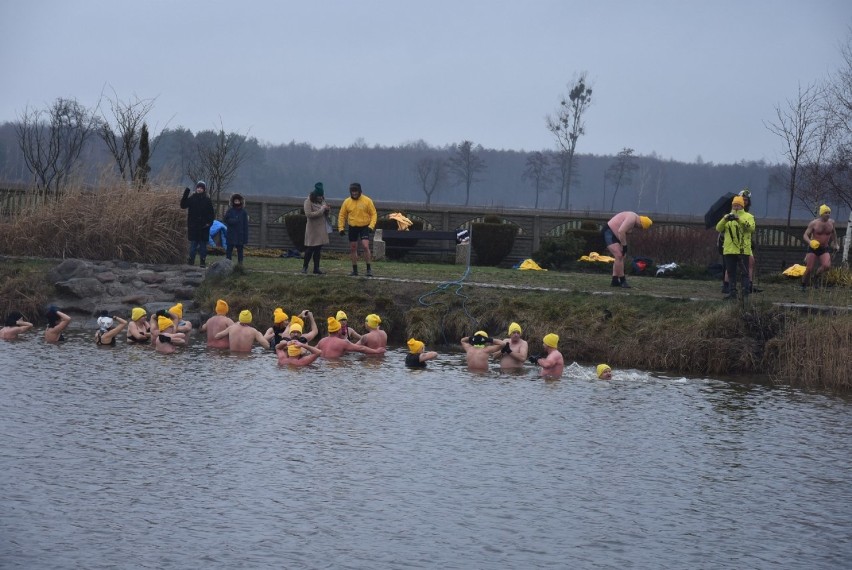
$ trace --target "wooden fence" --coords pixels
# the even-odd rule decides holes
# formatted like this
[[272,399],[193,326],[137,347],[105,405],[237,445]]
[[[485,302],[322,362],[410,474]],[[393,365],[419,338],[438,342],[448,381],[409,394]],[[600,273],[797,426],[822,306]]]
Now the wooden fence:
[[[567,230],[578,229],[583,222],[591,222],[601,226],[612,216],[612,212],[596,211],[553,211],[483,206],[431,205],[384,201],[376,202],[379,218],[385,217],[392,212],[404,212],[409,219],[422,221],[426,230],[453,231],[481,221],[487,215],[495,215],[518,229],[512,250],[504,263],[510,265],[530,257],[546,237],[563,235]],[[246,196],[246,207],[249,218],[249,246],[287,250],[295,247],[287,234],[284,218],[289,214],[302,212],[305,197],[284,197]],[[758,270],[762,273],[774,273],[793,263],[801,263],[805,252],[801,237],[809,220],[795,220],[789,236],[785,230],[787,220],[759,219],[755,239],[757,248]],[[676,239],[686,229],[705,231],[703,215],[699,216],[648,213],[655,222],[649,233],[656,233],[661,240]],[[18,210],[25,201],[25,190],[21,188],[0,188],[0,215],[7,217]],[[342,252],[348,251],[348,239],[333,232],[327,250]],[[335,216],[343,200],[328,200]],[[224,199],[215,206],[220,216],[228,206]],[[842,238],[847,228],[838,224],[838,235]],[[711,256],[706,263],[718,262],[720,258]],[[659,264],[676,260],[655,259]],[[716,236],[715,228],[706,231]],[[175,201],[176,207],[180,198],[176,195]]]

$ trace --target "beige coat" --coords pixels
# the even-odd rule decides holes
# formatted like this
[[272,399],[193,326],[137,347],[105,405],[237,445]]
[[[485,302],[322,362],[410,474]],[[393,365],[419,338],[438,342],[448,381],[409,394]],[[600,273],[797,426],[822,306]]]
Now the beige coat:
[[329,240],[325,214],[323,210],[323,203],[316,203],[311,201],[309,196],[304,203],[304,211],[307,218],[307,224],[305,234],[305,246],[320,246],[328,244]]

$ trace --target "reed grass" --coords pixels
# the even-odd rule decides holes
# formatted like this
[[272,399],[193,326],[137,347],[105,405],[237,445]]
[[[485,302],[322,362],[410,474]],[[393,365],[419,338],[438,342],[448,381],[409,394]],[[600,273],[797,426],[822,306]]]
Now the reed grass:
[[185,234],[185,215],[179,207],[179,202],[173,189],[152,187],[144,190],[129,188],[123,183],[117,182],[110,186],[100,186],[100,191],[91,191],[81,187],[70,188],[55,200],[33,200],[9,221],[0,225],[0,254],[33,256],[51,258],[74,258],[155,263],[179,263],[185,258],[187,245]]

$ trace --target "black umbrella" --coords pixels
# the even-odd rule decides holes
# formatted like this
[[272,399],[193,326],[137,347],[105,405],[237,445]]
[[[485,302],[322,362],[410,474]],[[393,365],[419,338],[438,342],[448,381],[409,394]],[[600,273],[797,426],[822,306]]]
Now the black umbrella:
[[705,214],[705,226],[707,229],[714,228],[722,217],[731,212],[731,205],[732,199],[737,195],[729,192],[715,201],[715,202]]

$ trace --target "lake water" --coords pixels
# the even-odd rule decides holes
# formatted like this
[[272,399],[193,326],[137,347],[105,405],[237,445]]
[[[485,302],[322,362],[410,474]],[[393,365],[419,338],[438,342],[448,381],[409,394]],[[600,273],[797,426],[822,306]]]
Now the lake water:
[[849,401],[833,395],[708,379],[668,377],[618,369],[612,382],[595,381],[590,367],[570,366],[561,382],[543,382],[530,370],[521,375],[467,373],[458,354],[446,355],[422,372],[403,368],[403,350],[390,351],[383,360],[354,357],[295,370],[279,368],[268,351],[239,357],[207,350],[197,339],[183,352],[163,357],[142,346],[95,347],[91,334],[72,332],[64,345],[47,346],[33,333],[18,341],[0,343],[3,396],[0,405],[0,568],[821,568],[848,568],[852,557],[852,415]]

